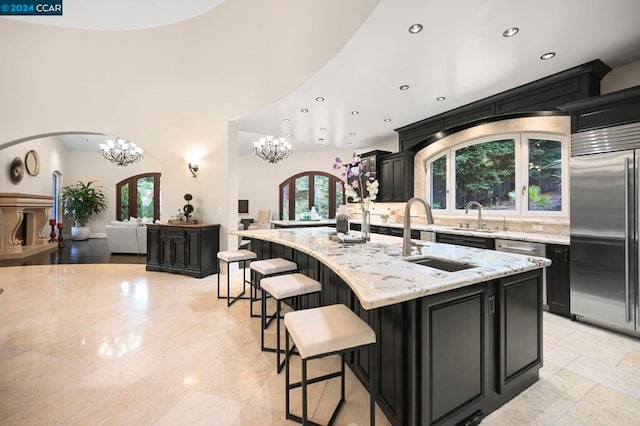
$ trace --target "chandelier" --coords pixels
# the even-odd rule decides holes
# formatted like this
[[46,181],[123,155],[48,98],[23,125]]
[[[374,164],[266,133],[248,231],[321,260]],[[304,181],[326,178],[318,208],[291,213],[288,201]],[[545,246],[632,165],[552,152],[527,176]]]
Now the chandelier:
[[273,135],[259,138],[259,141],[254,142],[253,154],[263,159],[269,163],[276,163],[289,157],[292,151],[292,146],[288,141],[282,138],[274,138]]
[[115,142],[112,140],[107,140],[105,144],[100,144],[100,155],[104,158],[120,166],[125,166],[140,161],[143,157],[143,150],[134,143],[129,142],[125,139],[117,138]]

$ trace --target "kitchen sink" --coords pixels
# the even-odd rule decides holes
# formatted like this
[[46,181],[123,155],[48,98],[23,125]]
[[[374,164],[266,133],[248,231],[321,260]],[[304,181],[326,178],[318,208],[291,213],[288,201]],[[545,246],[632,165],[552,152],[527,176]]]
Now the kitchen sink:
[[450,227],[449,229],[453,230],[466,231],[484,233],[490,233],[497,232],[497,230],[491,229],[481,229],[475,228],[455,227]]
[[473,268],[477,266],[475,265],[434,258],[428,257],[419,257],[415,258],[408,258],[403,260],[420,265],[426,266],[437,269],[449,272],[453,272]]

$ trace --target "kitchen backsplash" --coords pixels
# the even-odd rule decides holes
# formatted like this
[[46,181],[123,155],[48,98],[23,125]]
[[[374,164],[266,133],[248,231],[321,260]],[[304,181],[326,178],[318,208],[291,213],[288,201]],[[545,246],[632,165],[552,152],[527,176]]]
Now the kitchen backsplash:
[[[552,234],[557,235],[570,236],[569,220],[561,218],[517,218],[506,216],[506,223],[510,231],[519,232]],[[389,215],[387,223],[403,223],[405,203],[373,203],[371,210],[371,224],[384,224],[383,215]],[[439,214],[437,210],[433,212],[434,220],[436,225],[460,227],[469,224],[469,228],[475,228],[477,224],[477,210],[473,210],[466,215]],[[488,229],[503,229],[504,221],[502,217],[496,217],[487,211],[483,211],[483,221]],[[421,205],[412,205],[411,218],[411,224],[427,224],[426,216]],[[350,217],[355,220],[360,220],[360,208],[358,204],[349,204]]]

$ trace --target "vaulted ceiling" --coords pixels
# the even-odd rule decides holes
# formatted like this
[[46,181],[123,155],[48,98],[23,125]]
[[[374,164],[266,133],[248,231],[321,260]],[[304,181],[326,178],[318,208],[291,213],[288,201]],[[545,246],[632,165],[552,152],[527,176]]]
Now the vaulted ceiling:
[[[157,157],[183,156],[189,148],[202,147],[210,154],[226,142],[228,121],[233,120],[240,131],[240,152],[248,154],[252,141],[265,134],[290,138],[297,152],[343,147],[358,147],[395,138],[393,129],[597,58],[614,68],[640,59],[639,1],[635,0],[538,0],[534,2],[516,2],[512,0],[308,0],[278,0],[140,1],[133,10],[125,0],[64,0],[65,18],[39,17],[36,23],[0,18],[0,118],[0,146],[38,134],[74,132],[114,135],[133,140]],[[87,148],[83,136],[66,139],[74,149]],[[503,37],[503,31],[514,26],[520,29],[514,37]],[[412,24],[422,24],[423,30],[414,34],[408,31]],[[556,52],[553,59],[541,60],[541,54]]]

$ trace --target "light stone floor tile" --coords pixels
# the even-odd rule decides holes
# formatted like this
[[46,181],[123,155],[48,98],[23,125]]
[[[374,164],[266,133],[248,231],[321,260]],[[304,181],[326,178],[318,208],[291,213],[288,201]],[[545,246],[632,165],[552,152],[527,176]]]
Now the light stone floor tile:
[[188,395],[169,410],[155,425],[162,426],[185,425],[198,425],[205,426],[215,424],[219,426],[226,426],[234,423],[243,407],[243,404],[236,401],[194,391],[191,391]]
[[[241,299],[230,308],[216,297],[216,275],[199,279],[164,273],[145,272],[144,265],[106,265],[47,265],[2,268],[4,293],[0,298],[0,423],[9,425],[130,424],[277,425],[294,424],[284,418],[284,374],[275,374],[275,354],[259,352],[260,320],[248,318],[249,302]],[[544,365],[537,383],[483,420],[483,424],[512,425],[636,425],[640,416],[640,340],[544,312]],[[368,393],[347,368],[346,400],[336,425],[368,425]],[[339,379],[310,387],[310,413],[321,422],[329,418],[339,391]],[[309,368],[311,376],[338,370],[339,357],[311,361]],[[292,380],[300,380],[300,360],[292,358]],[[240,289],[241,271],[232,273],[233,291]],[[389,424],[379,407],[375,408],[378,426]],[[292,395],[294,411],[300,408],[299,390]],[[274,325],[265,333],[271,344],[275,341]]]
[[595,425],[615,425],[619,426],[632,425],[638,425],[640,420],[640,402],[615,390],[602,385],[597,385],[594,389],[587,394],[567,415],[567,421],[575,420],[572,424]]

